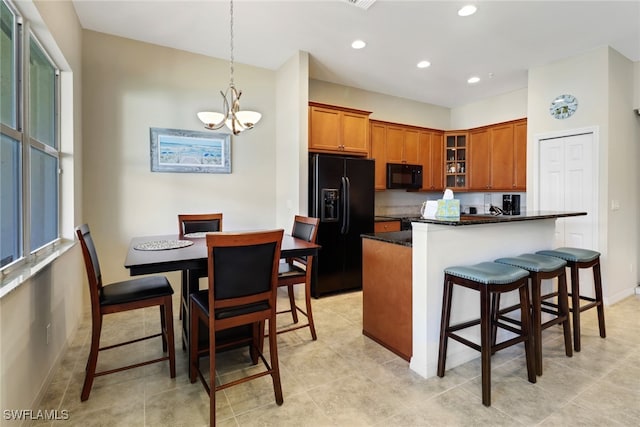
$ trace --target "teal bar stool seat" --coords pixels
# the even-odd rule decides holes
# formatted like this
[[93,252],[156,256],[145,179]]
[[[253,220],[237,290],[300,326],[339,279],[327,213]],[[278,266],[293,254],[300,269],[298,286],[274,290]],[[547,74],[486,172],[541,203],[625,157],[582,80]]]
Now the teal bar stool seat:
[[[438,360],[437,375],[443,378],[445,371],[448,339],[451,338],[480,352],[481,356],[482,390],[482,401],[485,406],[491,406],[491,367],[490,360],[493,353],[516,344],[524,343],[528,376],[528,380],[532,383],[536,383],[533,348],[530,328],[529,293],[527,284],[528,272],[520,268],[493,262],[485,262],[474,265],[449,267],[444,270],[444,286]],[[454,284],[470,289],[478,291],[480,295],[480,318],[450,326],[451,309]],[[503,323],[499,323],[493,312],[492,297],[506,292],[510,292],[519,290],[521,317],[520,329]],[[494,323],[500,327],[516,333],[515,337],[497,344],[492,341],[492,327]],[[480,345],[460,336],[456,332],[479,324],[481,331]]]
[[[580,322],[581,312],[597,307],[597,312],[600,337],[606,338],[606,334],[604,313],[600,261],[600,253],[592,250],[579,248],[567,247],[562,247],[552,250],[545,250],[536,252],[539,254],[555,257],[566,261],[571,273],[571,291],[569,295],[571,302],[570,312],[572,312],[574,344],[574,350],[578,352],[581,350],[581,331]],[[594,280],[594,284],[595,298],[585,296],[580,294],[579,269],[592,268]],[[586,304],[581,303],[586,300]]]
[[[542,375],[543,371],[542,356],[542,330],[561,323],[563,327],[565,349],[565,354],[569,357],[573,356],[569,318],[568,297],[565,268],[567,264],[565,260],[559,258],[537,254],[523,254],[518,256],[497,259],[495,262],[514,266],[528,271],[531,285],[531,314],[536,370],[537,375]],[[548,304],[544,306],[541,294],[542,280],[558,278],[558,291],[553,294],[558,296],[558,304]],[[511,318],[505,315],[517,309],[518,305],[500,309],[499,302],[500,294],[495,299],[494,313],[500,320],[520,324],[519,320]],[[555,317],[543,323],[542,312],[551,314]],[[495,341],[496,328],[493,332]],[[544,296],[550,299],[551,294]]]

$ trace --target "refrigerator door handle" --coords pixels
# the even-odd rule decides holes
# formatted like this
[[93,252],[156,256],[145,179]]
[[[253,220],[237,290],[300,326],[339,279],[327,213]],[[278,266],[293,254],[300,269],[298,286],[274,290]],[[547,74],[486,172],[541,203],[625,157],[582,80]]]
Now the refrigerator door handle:
[[343,213],[341,233],[346,235],[349,231],[350,227],[350,181],[348,177],[341,177],[343,188]]

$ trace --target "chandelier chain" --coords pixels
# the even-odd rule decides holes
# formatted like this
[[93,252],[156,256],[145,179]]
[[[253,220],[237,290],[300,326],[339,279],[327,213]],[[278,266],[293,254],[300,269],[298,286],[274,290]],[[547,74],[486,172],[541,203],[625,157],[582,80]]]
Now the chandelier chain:
[[231,86],[234,86],[234,14],[233,16],[234,9],[233,4],[233,0],[231,0],[230,3],[230,80]]

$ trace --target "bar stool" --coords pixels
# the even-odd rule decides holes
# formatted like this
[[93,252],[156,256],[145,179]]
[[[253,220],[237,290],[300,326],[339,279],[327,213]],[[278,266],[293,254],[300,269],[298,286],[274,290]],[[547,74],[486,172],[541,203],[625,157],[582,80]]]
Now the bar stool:
[[[485,406],[491,406],[491,370],[490,357],[495,352],[524,341],[528,378],[529,382],[536,383],[536,377],[530,327],[529,294],[527,283],[528,271],[504,264],[489,262],[483,262],[475,265],[450,267],[444,270],[444,285],[437,374],[440,378],[444,376],[446,360],[448,339],[450,338],[481,352],[482,392],[482,401]],[[498,344],[493,344],[491,331],[494,320],[492,309],[491,296],[515,290],[519,291],[522,321],[520,330],[501,323],[497,325],[519,335]],[[460,323],[456,325],[450,325],[453,285],[458,285],[480,292],[480,319]],[[479,345],[460,336],[454,332],[476,325],[480,325],[481,333],[481,341]]]
[[[538,254],[556,257],[565,260],[571,272],[571,293],[567,294],[571,297],[572,304],[570,309],[573,319],[574,349],[578,353],[581,349],[581,342],[580,313],[586,310],[596,307],[597,311],[600,337],[606,338],[604,311],[600,263],[600,253],[596,251],[586,249],[567,247],[563,247],[552,250],[537,251]],[[595,298],[580,295],[579,269],[592,268],[594,278]],[[589,302],[581,306],[581,300]],[[541,298],[545,299],[545,295]]]
[[[569,357],[573,356],[569,318],[568,299],[565,268],[567,264],[563,259],[537,254],[523,254],[516,257],[508,257],[495,260],[495,262],[514,266],[528,271],[530,276],[532,310],[531,314],[536,370],[537,375],[542,375],[543,371],[542,364],[542,330],[557,324],[562,324],[564,336],[565,354]],[[542,307],[541,292],[542,279],[550,279],[558,277],[558,303],[555,309]],[[516,305],[502,309],[499,308],[499,293],[495,299],[494,312],[500,320],[518,324],[521,323],[504,315],[520,307]],[[542,312],[553,314],[554,318],[542,323]],[[494,343],[495,341],[495,328],[494,330]]]

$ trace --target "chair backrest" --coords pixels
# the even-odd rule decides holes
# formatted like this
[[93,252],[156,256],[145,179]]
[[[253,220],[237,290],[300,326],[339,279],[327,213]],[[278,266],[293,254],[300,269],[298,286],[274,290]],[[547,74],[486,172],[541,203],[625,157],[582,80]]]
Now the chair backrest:
[[223,213],[215,213],[211,214],[178,214],[179,230],[179,234],[181,238],[186,234],[193,233],[222,231],[222,223]]
[[87,273],[92,307],[99,307],[99,294],[102,287],[102,278],[96,249],[92,238],[88,224],[84,224],[75,228],[75,231],[81,245],[85,266]]
[[283,233],[282,229],[258,232],[228,233],[210,234],[206,235],[208,255],[209,307],[214,307],[212,318],[219,316],[214,311],[221,309],[267,302],[269,306],[275,308],[278,269]]
[[314,243],[316,243],[319,220],[319,218],[315,218],[307,217],[296,215],[294,219],[294,223],[292,232],[292,236],[301,239]]

